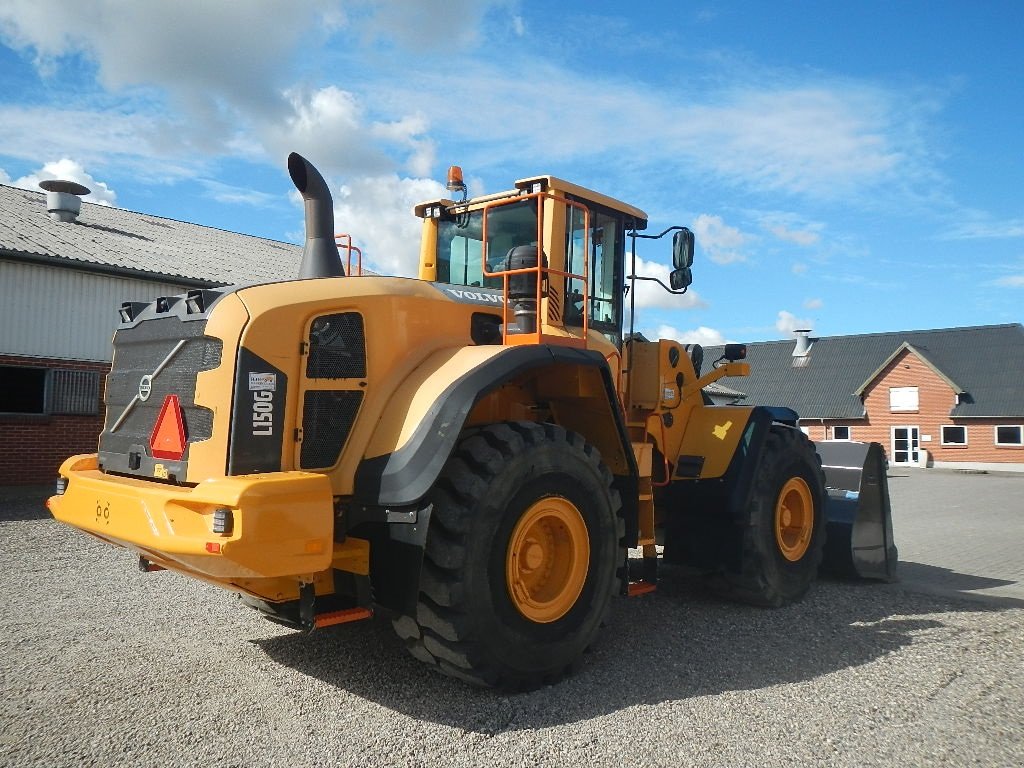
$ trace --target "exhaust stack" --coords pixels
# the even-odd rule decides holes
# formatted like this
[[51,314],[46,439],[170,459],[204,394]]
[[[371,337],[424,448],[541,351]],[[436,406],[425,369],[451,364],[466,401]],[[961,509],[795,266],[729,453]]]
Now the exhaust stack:
[[339,277],[345,275],[340,256],[335,240],[333,206],[333,200],[326,182],[314,166],[299,154],[293,152],[288,157],[287,165],[291,179],[304,200],[305,220],[305,243],[299,278]]

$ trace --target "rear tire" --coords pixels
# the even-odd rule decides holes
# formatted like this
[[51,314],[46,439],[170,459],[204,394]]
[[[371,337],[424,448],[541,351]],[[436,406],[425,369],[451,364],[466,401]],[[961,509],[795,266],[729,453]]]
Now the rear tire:
[[393,626],[412,655],[444,673],[476,684],[511,690],[528,690],[557,681],[573,671],[598,633],[620,584],[625,558],[620,500],[597,450],[579,435],[552,424],[512,422],[486,426],[464,435],[430,495],[433,506],[415,616],[398,617]]
[[740,566],[739,572],[727,571],[715,575],[712,584],[716,591],[728,598],[760,606],[777,607],[802,599],[816,578],[825,545],[825,503],[824,476],[819,458],[810,440],[800,430],[773,424],[766,440],[763,456],[754,481],[750,503],[741,521]]

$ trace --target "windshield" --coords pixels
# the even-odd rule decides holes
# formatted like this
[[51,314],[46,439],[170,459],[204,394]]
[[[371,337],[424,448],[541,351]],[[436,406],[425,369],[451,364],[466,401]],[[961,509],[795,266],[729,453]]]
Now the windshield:
[[[501,288],[503,283],[500,277],[487,278],[483,276],[482,263],[483,244],[482,239],[483,209],[456,215],[453,219],[439,222],[436,253],[437,279],[442,282],[467,286]],[[509,250],[520,245],[537,245],[537,207],[536,198],[487,208],[488,249],[488,271],[497,271]]]

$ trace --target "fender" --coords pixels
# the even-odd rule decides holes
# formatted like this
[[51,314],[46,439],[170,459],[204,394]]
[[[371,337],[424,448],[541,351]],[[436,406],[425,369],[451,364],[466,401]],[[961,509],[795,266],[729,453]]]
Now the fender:
[[[708,570],[723,566],[734,571],[739,569],[740,552],[737,548],[736,526],[741,524],[743,511],[749,506],[756,472],[763,458],[768,434],[773,425],[781,425],[794,430],[796,413],[787,408],[754,406],[749,409],[749,417],[742,430],[729,438],[730,443],[726,449],[730,456],[727,467],[722,475],[684,477],[678,470],[674,482],[656,493],[656,502],[662,509],[671,511],[665,525],[674,525],[684,532],[678,539],[681,549],[673,553],[672,560]],[[745,410],[739,406],[731,410]],[[708,514],[708,510],[714,510],[716,514]]]
[[[405,507],[418,504],[429,492],[452,452],[472,408],[483,396],[525,373],[555,366],[597,369],[603,382],[605,401],[613,421],[617,444],[593,440],[604,455],[613,452],[609,462],[618,466],[614,473],[635,480],[638,472],[609,368],[603,356],[597,351],[551,345],[529,345],[498,348],[481,362],[458,376],[438,394],[406,441],[392,450],[363,460],[356,471],[354,490],[354,502],[368,506]],[[399,388],[388,407],[390,411],[406,413],[411,396],[419,391]],[[436,372],[443,374],[445,366],[442,361]]]

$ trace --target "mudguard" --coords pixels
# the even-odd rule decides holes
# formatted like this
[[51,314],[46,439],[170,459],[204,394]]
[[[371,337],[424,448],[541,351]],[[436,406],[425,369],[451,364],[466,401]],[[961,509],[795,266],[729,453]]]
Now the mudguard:
[[[386,454],[364,459],[357,468],[353,497],[359,504],[388,507],[406,507],[418,504],[428,493],[451,454],[473,406],[486,394],[529,371],[557,365],[595,368],[601,373],[609,416],[614,422],[618,445],[601,444],[609,441],[594,440],[582,429],[583,434],[600,449],[612,464],[624,464],[629,475],[636,478],[637,468],[607,362],[599,352],[555,345],[527,345],[506,348],[460,376],[439,393],[407,441],[401,446]],[[406,403],[389,403],[389,408],[402,409]]]
[[891,506],[888,489],[884,451],[880,444],[843,441],[824,441],[815,443],[826,478],[827,501],[826,510],[827,539],[822,569],[842,576],[895,581],[898,556],[892,532]]

